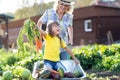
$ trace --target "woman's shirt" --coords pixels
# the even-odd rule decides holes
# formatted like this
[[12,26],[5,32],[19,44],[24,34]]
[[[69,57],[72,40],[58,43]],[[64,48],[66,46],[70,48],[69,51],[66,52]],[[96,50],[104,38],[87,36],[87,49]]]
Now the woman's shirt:
[[65,48],[66,46],[65,42],[61,39],[61,43],[60,40],[57,36],[53,37],[51,37],[48,33],[45,37],[44,35],[45,47],[44,52],[45,50],[43,59],[54,61],[55,61],[55,62],[60,60],[60,48]]

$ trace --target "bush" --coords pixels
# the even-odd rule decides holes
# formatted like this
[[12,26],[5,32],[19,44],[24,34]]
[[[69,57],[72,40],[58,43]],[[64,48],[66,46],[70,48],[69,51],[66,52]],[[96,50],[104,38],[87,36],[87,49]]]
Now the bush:
[[110,70],[115,71],[115,70],[119,72],[120,72],[119,68],[120,64],[119,65],[120,61],[120,53],[119,55],[120,51],[120,44],[113,44],[111,45],[90,45],[81,47],[73,48],[73,52],[74,52],[76,57],[77,57],[78,60],[80,60],[81,66],[84,68],[82,69],[89,70],[87,69],[100,70]]

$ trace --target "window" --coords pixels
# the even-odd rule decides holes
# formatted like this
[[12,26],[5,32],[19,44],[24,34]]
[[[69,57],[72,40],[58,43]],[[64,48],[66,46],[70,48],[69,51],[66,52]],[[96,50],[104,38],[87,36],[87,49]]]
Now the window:
[[91,32],[92,30],[92,21],[90,20],[85,20],[84,22],[84,26],[85,32]]

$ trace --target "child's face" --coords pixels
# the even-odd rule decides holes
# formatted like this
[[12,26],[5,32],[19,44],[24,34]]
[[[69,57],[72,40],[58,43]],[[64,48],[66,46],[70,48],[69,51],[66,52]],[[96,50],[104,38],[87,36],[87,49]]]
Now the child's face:
[[54,35],[58,35],[60,32],[60,28],[57,24],[53,24],[52,30],[54,34]]

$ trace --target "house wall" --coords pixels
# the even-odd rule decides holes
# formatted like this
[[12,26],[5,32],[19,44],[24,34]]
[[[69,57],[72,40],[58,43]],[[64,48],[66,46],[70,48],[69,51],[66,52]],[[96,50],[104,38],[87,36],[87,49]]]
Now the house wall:
[[[93,26],[93,30],[90,32],[85,32],[84,25],[84,21],[88,19],[76,19],[78,20],[74,20],[74,24],[73,28],[74,32],[74,45],[79,45],[82,43],[80,42],[84,40],[84,44],[92,44],[96,42],[95,36],[94,32],[95,34],[94,28]],[[92,25],[94,25],[93,21],[94,22],[93,20],[95,19],[90,18],[87,18],[92,20]]]
[[[120,40],[120,30],[119,32],[120,28],[120,21],[119,23],[120,19],[120,16],[107,16],[105,17],[95,17],[85,18],[85,19],[83,18],[75,20],[74,21],[74,28],[73,26],[74,32],[74,43],[75,45],[79,45],[81,40],[83,39],[85,44],[96,44],[94,43],[102,44],[106,44],[108,41],[107,35],[108,31],[111,31],[112,37],[114,41],[119,40]],[[84,27],[84,20],[85,20],[87,19],[91,19],[92,21],[92,32],[85,32]]]
[[114,41],[119,40],[120,40],[120,34],[119,36],[120,32],[119,29],[120,31],[120,21],[119,23],[120,19],[120,16],[116,16],[118,17],[114,16],[109,17],[111,16],[107,17],[100,17],[99,20],[99,28],[98,28],[100,32],[97,36],[99,36],[99,38],[97,39],[99,43],[104,43],[108,41],[107,36],[107,32],[110,31],[111,31],[112,36]]

